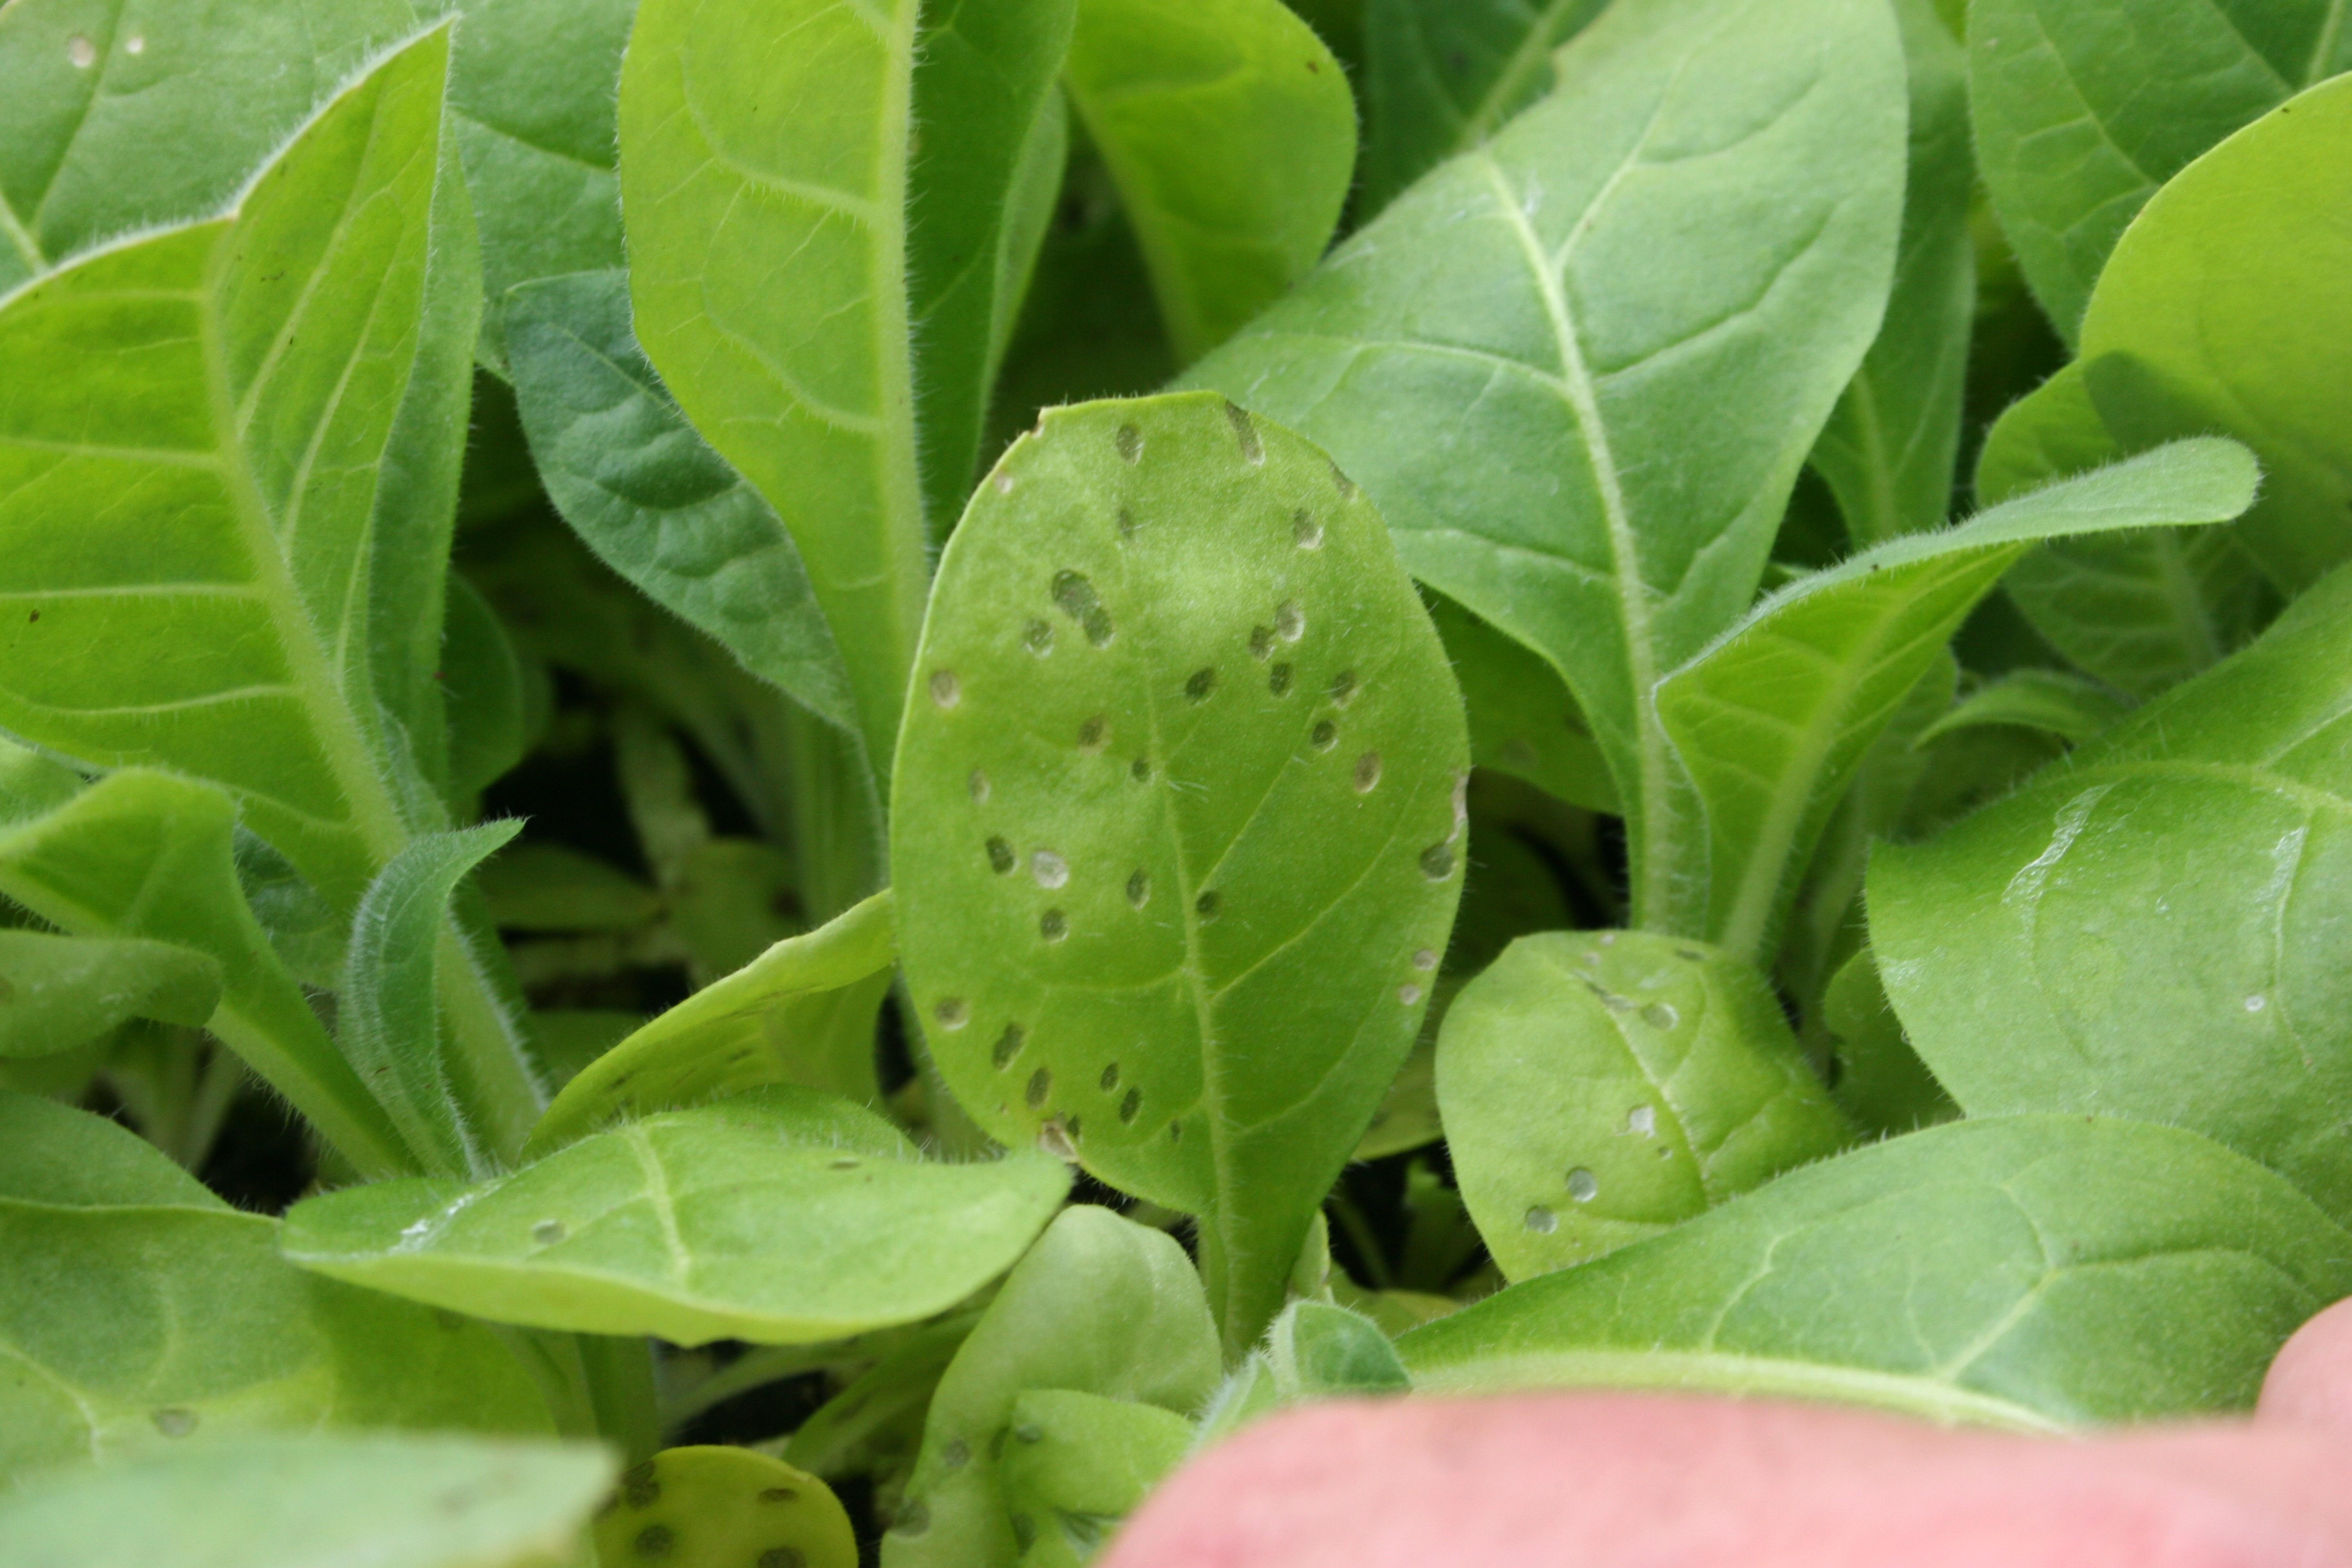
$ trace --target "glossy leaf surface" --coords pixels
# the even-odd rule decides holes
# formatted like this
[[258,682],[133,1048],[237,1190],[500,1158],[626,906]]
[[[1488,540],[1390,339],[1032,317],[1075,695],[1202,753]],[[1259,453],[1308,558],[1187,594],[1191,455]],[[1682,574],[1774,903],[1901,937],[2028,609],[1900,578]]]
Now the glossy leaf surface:
[[1405,1336],[1399,1346],[1422,1391],[1466,1392],[1542,1384],[1659,1388],[1856,1402],[1937,1419],[2044,1429],[2250,1407],[2277,1346],[2323,1303],[2352,1291],[2346,1233],[2279,1177],[2189,1131],[2076,1116],[1967,1121],[1874,1145],[1791,1174],[1671,1232],[1575,1269],[1527,1282]]
[[922,1318],[950,1307],[1006,1268],[1053,1214],[1068,1185],[1064,1168],[1034,1152],[969,1166],[929,1163],[874,1112],[803,1089],[772,1086],[712,1106],[662,1113],[583,1139],[518,1172],[475,1185],[423,1179],[377,1184],[306,1200],[289,1212],[284,1250],[302,1267],[394,1294],[505,1322],[612,1334],[649,1333],[688,1346],[727,1337],[762,1342],[812,1342]]
[[2068,0],[1971,0],[1969,19],[1970,94],[1985,184],[2029,282],[2061,334],[2072,342],[2103,266],[2119,237],[2156,190],[2198,155],[2301,89],[2352,66],[2352,35],[2334,0],[2125,0],[2089,5]]
[[1559,55],[1559,89],[1488,143],[1435,174],[1340,247],[1312,278],[1191,374],[1322,444],[1381,508],[1408,571],[1552,661],[1579,699],[1629,813],[1635,924],[1678,924],[1683,889],[1703,885],[1666,740],[1646,707],[1652,687],[1747,608],[1803,457],[1875,334],[1893,270],[1904,185],[1905,75],[1900,39],[1885,5],[1856,0],[1670,0],[1611,9]]
[[1064,1151],[1113,1184],[1202,1217],[1213,1292],[1227,1331],[1246,1346],[1277,1310],[1289,1258],[1412,1043],[1458,894],[1466,742],[1442,648],[1368,501],[1311,445],[1208,394],[1055,410],[1006,455],[968,513],[944,557],[899,759],[891,840],[900,952],[935,1061],[965,1110],[1001,1142]]
[[784,521],[837,641],[872,767],[885,773],[924,606],[927,537],[918,469],[907,263],[908,153],[917,0],[870,7],[815,0],[642,0],[624,68],[620,102],[621,179],[636,337],[689,419]]
[[1186,1416],[1214,1390],[1219,1372],[1218,1337],[1192,1266],[1174,1239],[1097,1207],[1078,1205],[1064,1211],[1010,1276],[950,1364],[933,1397],[920,1455],[882,1552],[886,1568],[1008,1568],[1020,1559],[1002,1469],[1016,1403],[1024,1392],[1058,1389],[1145,1405]]
[[2015,499],[1956,528],[1901,538],[1796,582],[1764,601],[1716,645],[1660,685],[1657,710],[1706,807],[1712,850],[1706,930],[1738,955],[1768,952],[1794,890],[1792,883],[1866,749],[1977,603],[2031,543],[2048,537],[2227,521],[2252,501],[2260,471],[2236,443],[2210,438],[2185,442]]
[[551,1105],[525,1146],[526,1156],[537,1156],[613,1121],[725,1097],[768,1083],[788,1082],[866,1102],[881,1098],[875,1068],[874,1019],[896,962],[888,893],[867,900],[816,931],[779,942],[749,964],[652,1019],[581,1071]]
[[746,1447],[697,1446],[667,1448],[623,1472],[614,1502],[595,1520],[594,1535],[601,1561],[614,1565],[666,1559],[698,1565],[775,1565],[779,1568],[857,1568],[857,1549],[851,1523],[838,1499],[822,1479]]
[[2210,672],[2139,709],[2011,797],[1926,843],[1883,847],[1871,870],[1871,938],[1889,993],[1918,1052],[1969,1115],[2061,1110],[2139,1117],[2194,1128],[2284,1173],[2335,1215],[2352,1214],[2352,1160],[2339,1109],[2352,1090],[2352,980],[2341,960],[2342,933],[2352,916],[2352,844],[2346,809],[2352,776],[2352,574],[2338,573],[2292,605],[2263,637]]
[[75,1048],[136,1016],[201,1027],[221,999],[221,973],[219,963],[194,950],[152,941],[60,936],[28,931],[0,930],[0,1058],[37,1058]]
[[0,1475],[15,1478],[48,1464],[138,1455],[189,1436],[340,1426],[546,1431],[547,1418],[535,1384],[485,1327],[302,1273],[278,1257],[278,1222],[229,1209],[149,1145],[120,1127],[40,1099],[0,1094],[0,1241],[12,1263],[0,1280],[0,1355],[18,1370],[0,1384]]
[[1752,967],[1683,940],[1632,931],[1553,932],[1521,938],[1456,997],[1439,1037],[1438,1093],[1462,1195],[1503,1273],[1517,1279],[1582,1262],[1675,1226],[1796,1165],[1836,1152],[1853,1133],[1809,1068],[1774,995]]

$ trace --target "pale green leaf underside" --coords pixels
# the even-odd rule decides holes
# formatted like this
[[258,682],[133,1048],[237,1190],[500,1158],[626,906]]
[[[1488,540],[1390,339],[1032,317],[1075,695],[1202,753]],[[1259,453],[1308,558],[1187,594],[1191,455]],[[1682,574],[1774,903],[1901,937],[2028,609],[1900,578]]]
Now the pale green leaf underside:
[[79,1047],[135,1016],[199,1027],[210,1018],[221,997],[221,970],[217,961],[191,949],[148,940],[58,936],[29,931],[0,930],[0,1058],[47,1056]]
[[790,1082],[866,1102],[880,1099],[875,1067],[874,1020],[896,964],[890,896],[887,890],[856,905],[819,930],[778,942],[748,964],[649,1021],[580,1072],[552,1101],[524,1148],[534,1158],[612,1121],[724,1097],[769,1083]]
[[2352,1291],[2352,1238],[2277,1176],[2194,1134],[2168,1128],[2076,1117],[2007,1117],[1933,1128],[1802,1169],[1666,1234],[1580,1268],[1529,1281],[1405,1336],[1399,1346],[1420,1390],[1459,1393],[1543,1384],[1665,1388],[1861,1403],[1937,1419],[2044,1429],[2250,1407],[2278,1344],[2321,1305]]
[[518,1172],[474,1185],[423,1179],[377,1184],[304,1201],[289,1213],[285,1253],[305,1268],[393,1294],[509,1323],[610,1334],[652,1334],[688,1346],[727,1337],[762,1342],[813,1342],[923,1318],[953,1305],[1011,1265],[1060,1205],[1069,1179],[1060,1163],[1031,1152],[967,1166],[929,1163],[873,1112],[798,1087],[768,1087],[712,1106],[658,1114],[582,1139]]

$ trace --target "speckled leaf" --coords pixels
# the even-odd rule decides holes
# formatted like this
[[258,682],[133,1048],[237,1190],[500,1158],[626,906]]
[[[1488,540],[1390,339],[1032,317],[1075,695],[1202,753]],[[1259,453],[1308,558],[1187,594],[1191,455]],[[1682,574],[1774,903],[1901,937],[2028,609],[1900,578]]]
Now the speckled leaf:
[[1555,1385],[1642,1387],[1853,1402],[1945,1420],[2043,1429],[2250,1408],[2278,1345],[2322,1305],[2352,1292],[2352,1238],[2278,1176],[2189,1131],[2071,1116],[1968,1121],[1883,1142],[1793,1173],[1673,1231],[1580,1268],[1524,1283],[1403,1337],[1399,1348],[1423,1392],[1454,1393]]
[[1866,750],[1979,600],[2030,545],[2047,537],[2224,521],[2252,502],[2260,475],[2251,455],[2234,442],[2206,437],[2175,444],[2082,477],[2029,492],[1950,529],[1901,537],[1796,582],[1766,599],[1719,641],[1660,684],[1655,707],[1706,808],[1711,849],[1706,931],[1737,955],[1756,959],[1772,950],[1803,868]]
[[610,1334],[651,1334],[690,1346],[726,1337],[772,1343],[811,1342],[931,1316],[988,1282],[1017,1258],[1063,1200],[1068,1176],[1052,1160],[1024,1152],[993,1163],[955,1165],[922,1161],[906,1140],[873,1112],[809,1089],[776,1085],[707,1107],[665,1112],[577,1141],[522,1170],[477,1184],[423,1179],[376,1184],[306,1200],[289,1212],[284,1251],[302,1267],[400,1296],[508,1323]]
[[128,1563],[171,1564],[171,1568],[302,1568],[363,1562],[371,1568],[548,1568],[572,1561],[587,1516],[610,1482],[612,1461],[593,1447],[494,1443],[454,1437],[306,1436],[247,1439],[155,1455],[129,1464],[68,1472],[0,1505],[0,1558],[46,1568],[117,1568]]
[[622,1473],[615,1499],[595,1520],[594,1538],[604,1568],[635,1568],[638,1564],[674,1563],[694,1568],[857,1568],[857,1547],[849,1517],[824,1480],[775,1458],[742,1447],[693,1446],[667,1448]]
[[1206,1270],[1229,1342],[1246,1347],[1280,1307],[1283,1278],[1318,1207],[1412,1045],[1458,894],[1466,745],[1458,698],[1438,642],[1370,503],[1312,445],[1205,394],[1056,410],[1011,449],[973,502],[943,560],[901,748],[891,837],[900,950],[934,1058],[960,1102],[1000,1141],[1055,1148],[1122,1188],[1202,1217]]
[[1066,1209],[1010,1276],[951,1363],[933,1397],[920,1456],[882,1551],[884,1568],[1013,1568],[1023,1550],[1011,1520],[1002,1468],[1017,1400],[1028,1390],[1066,1390],[1153,1406],[1187,1417],[1215,1388],[1220,1364],[1216,1332],[1193,1268],[1174,1239],[1096,1206]]
[[189,948],[152,941],[64,936],[21,930],[0,930],[0,1058],[33,1058],[74,1049],[135,1016],[201,1027],[221,1000],[221,967],[216,960]]
[[1345,204],[1356,154],[1356,110],[1343,71],[1315,32],[1278,0],[1080,0],[1065,76],[1074,106],[1109,170],[1139,241],[1165,326],[1180,362],[1197,358],[1280,296],[1320,258]]
[[1809,1068],[1771,990],[1750,966],[1685,940],[1629,931],[1547,933],[1520,939],[1454,1000],[1439,1038],[1438,1092],[1462,1196],[1505,1275],[1517,1279],[1576,1264],[1671,1227],[1794,1166],[1837,1152],[1853,1132]]
[[2352,67],[2352,33],[2338,0],[1971,0],[1969,18],[1970,96],[1984,182],[2025,276],[2059,331],[2072,342],[2102,268],[2126,226],[2158,187],[2201,153],[2305,86]]
[[483,1326],[300,1272],[278,1257],[278,1222],[230,1209],[154,1149],[117,1125],[41,1099],[0,1093],[0,1247],[11,1261],[0,1282],[0,1483],[52,1463],[131,1456],[194,1435],[347,1425],[544,1432],[549,1423],[534,1381]]
[[1904,189],[1906,88],[1901,40],[1885,0],[1660,0],[1612,7],[1557,56],[1559,89],[1488,142],[1435,173],[1345,243],[1300,287],[1190,374],[1322,444],[1380,506],[1413,574],[1550,660],[1572,689],[1613,773],[1627,816],[1634,925],[1695,929],[1690,901],[1705,894],[1704,838],[1648,699],[1659,677],[1696,653],[1749,605],[1803,458],[1877,331],[1893,271]]
[[1105,1540],[1186,1455],[1194,1433],[1190,1419],[1157,1405],[1067,1389],[1029,1389],[1013,1400],[1000,1470],[1008,1515],[1019,1552],[1019,1568],[1076,1568],[1091,1560]]
[[2352,1215],[2352,1142],[2345,1136],[2343,1106],[2352,1102],[2352,970],[2343,961],[2352,896],[2352,571],[2339,571],[2292,605],[2261,639],[2210,671],[2137,710],[2014,795],[1925,843],[1885,847],[1873,858],[1869,901],[1873,944],[1884,979],[1915,1047],[1970,1116],[2051,1110],[2130,1115],[2196,1129],[2284,1173],[2336,1215]]
[[874,1019],[895,967],[890,896],[887,891],[864,901],[816,931],[779,942],[749,964],[652,1019],[580,1072],[550,1106],[524,1149],[533,1158],[611,1121],[730,1095],[762,1085],[785,1081],[867,1102],[880,1098],[874,1060]]

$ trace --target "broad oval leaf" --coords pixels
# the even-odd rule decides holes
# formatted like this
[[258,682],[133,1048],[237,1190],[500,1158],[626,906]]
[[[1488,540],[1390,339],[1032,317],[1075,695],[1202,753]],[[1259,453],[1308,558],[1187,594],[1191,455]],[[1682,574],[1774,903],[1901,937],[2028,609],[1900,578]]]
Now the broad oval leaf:
[[838,1499],[823,1480],[768,1455],[738,1446],[695,1446],[667,1448],[622,1473],[616,1495],[596,1520],[593,1531],[601,1559],[612,1564],[668,1560],[697,1565],[755,1565],[759,1568],[856,1568],[859,1554],[850,1521]]
[[2352,910],[2352,571],[2339,571],[2292,605],[2262,638],[2214,669],[2137,710],[2010,797],[1925,843],[1885,847],[1873,858],[1869,899],[1872,941],[1887,990],[1917,1051],[1970,1116],[2045,1110],[2132,1115],[2196,1129],[2283,1173],[2337,1216],[2352,1216],[2352,1152],[2341,1109],[2352,1100],[2352,972],[2342,960]]
[[[2291,595],[2352,553],[2352,432],[2343,416],[2341,392],[2352,374],[2352,198],[2333,173],[2352,160],[2352,76],[2303,92],[2196,160],[2148,201],[2109,258],[2083,322],[2083,375],[2106,425],[2129,450],[2179,436],[2213,431],[2242,438],[2264,462],[2264,492],[2234,531],[2276,584]],[[2352,27],[2343,27],[2342,48],[2352,65]]]
[[1214,1390],[1220,1370],[1217,1332],[1192,1264],[1174,1239],[1093,1205],[1065,1209],[1012,1274],[957,1352],[931,1401],[920,1456],[883,1547],[884,1568],[1010,1568],[1020,1557],[1003,1468],[1016,1403],[1026,1391],[1068,1390],[1188,1415]]
[[1055,410],[1006,455],[969,510],[943,560],[901,746],[891,837],[900,950],[934,1059],[959,1100],[996,1138],[1069,1152],[1108,1183],[1202,1216],[1220,1321],[1245,1347],[1280,1307],[1283,1278],[1320,1203],[1412,1044],[1458,895],[1466,749],[1458,698],[1438,641],[1369,502],[1312,445],[1206,394]]
[[520,1171],[473,1185],[429,1179],[381,1183],[306,1200],[289,1211],[284,1252],[303,1268],[392,1294],[499,1321],[593,1333],[650,1334],[690,1346],[726,1337],[772,1343],[812,1342],[922,1318],[952,1306],[1011,1265],[1060,1205],[1069,1179],[1058,1163],[1030,1152],[964,1166],[927,1162],[880,1117],[847,1102],[800,1088],[777,1085],[704,1108],[668,1111],[582,1139]]
[[170,1563],[174,1568],[310,1568],[320,1563],[365,1562],[371,1568],[539,1568],[570,1560],[589,1514],[611,1483],[612,1461],[593,1445],[497,1443],[455,1436],[306,1436],[246,1439],[158,1454],[125,1464],[65,1472],[0,1505],[0,1558],[46,1568],[116,1568],[127,1563]]
[[535,1157],[613,1121],[722,1097],[763,1085],[785,1081],[867,1102],[881,1098],[874,1063],[874,1020],[896,964],[890,897],[886,889],[816,931],[776,943],[753,962],[647,1022],[579,1072],[551,1103],[524,1147],[525,1158]]
[[230,1209],[151,1147],[102,1120],[29,1097],[0,1094],[0,1245],[11,1265],[0,1277],[0,1357],[16,1369],[0,1383],[0,1477],[16,1478],[48,1464],[137,1455],[193,1436],[343,1426],[546,1432],[549,1421],[535,1382],[487,1328],[300,1272],[278,1256],[278,1222]]
[[908,146],[918,0],[866,5],[820,0],[641,0],[623,72],[620,100],[621,183],[636,336],[688,416],[784,521],[838,644],[870,766],[885,774],[925,604],[928,540],[918,467],[907,253]]
[[1521,938],[1453,1002],[1439,1039],[1438,1090],[1457,1181],[1468,1209],[1506,1277],[1518,1279],[1580,1263],[1673,1226],[1796,1165],[1837,1152],[1853,1133],[1811,1072],[1770,988],[1751,966],[1686,941],[1635,931],[1554,932]]
[[2303,88],[2352,67],[2352,34],[2336,0],[1971,0],[1969,12],[1969,93],[1984,182],[2029,284],[2063,336],[2073,342],[2100,270],[2126,226],[2158,187],[2207,149]]
[[627,274],[618,268],[542,279],[514,289],[505,307],[506,341],[520,415],[541,479],[563,515],[599,558],[657,602],[726,647],[747,668],[845,728],[854,721],[841,658],[792,538],[768,502],[696,433],[647,363],[630,327]]
[[1705,807],[1711,848],[1706,931],[1737,955],[1753,957],[1771,951],[1802,868],[1865,751],[1979,601],[2031,544],[2047,537],[2221,521],[2240,514],[2253,499],[2260,473],[2246,449],[2222,438],[2184,441],[2018,498],[1951,529],[1903,537],[1794,583],[1764,601],[1717,643],[1659,685],[1656,710]]
[[1894,268],[1904,188],[1906,87],[1901,42],[1885,0],[1664,0],[1612,7],[1559,54],[1559,89],[1488,143],[1433,174],[1344,244],[1297,290],[1190,374],[1321,443],[1378,503],[1412,574],[1549,659],[1573,690],[1611,766],[1627,813],[1635,925],[1686,924],[1675,906],[1704,881],[1694,823],[1679,807],[1670,747],[1648,707],[1651,688],[1748,607],[1804,456],[1876,333]]
[[0,930],[0,1059],[40,1057],[74,1049],[136,1016],[202,1027],[221,1000],[221,965],[210,956],[188,948],[145,940],[58,936],[30,931]]
[[1008,1519],[1021,1550],[1020,1568],[1077,1568],[1092,1559],[1108,1536],[1186,1456],[1194,1433],[1187,1416],[1156,1405],[1066,1389],[1023,1390],[1013,1402],[1001,1470]]
[[1937,1419],[2042,1429],[2250,1408],[2279,1344],[2320,1307],[2352,1291],[2352,1238],[2278,1176],[2190,1132],[2143,1123],[2055,1116],[1962,1121],[1877,1144],[1790,1174],[1671,1232],[1577,1268],[1526,1282],[1403,1337],[1399,1346],[1420,1390],[1437,1394],[1554,1385],[1641,1387],[1816,1399],[1874,1405]]
[[1190,361],[1225,339],[1315,266],[1345,205],[1356,153],[1356,112],[1345,75],[1325,44],[1279,0],[1080,0],[1065,76],[1073,103],[1111,174],[1140,246],[1178,361]]

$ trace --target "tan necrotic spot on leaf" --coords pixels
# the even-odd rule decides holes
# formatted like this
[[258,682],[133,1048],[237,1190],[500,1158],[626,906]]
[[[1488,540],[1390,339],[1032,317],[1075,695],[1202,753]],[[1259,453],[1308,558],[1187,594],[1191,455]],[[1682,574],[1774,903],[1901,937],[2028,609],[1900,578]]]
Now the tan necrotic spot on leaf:
[[1358,757],[1353,769],[1353,786],[1358,794],[1370,794],[1378,784],[1381,775],[1382,763],[1379,752],[1366,752]]
[[954,708],[960,702],[961,695],[960,679],[953,670],[943,668],[933,672],[929,680],[929,693],[935,703],[943,710]]
[[1037,885],[1049,890],[1060,889],[1069,881],[1069,869],[1066,860],[1053,849],[1041,848],[1033,854],[1031,861],[1032,875]]

